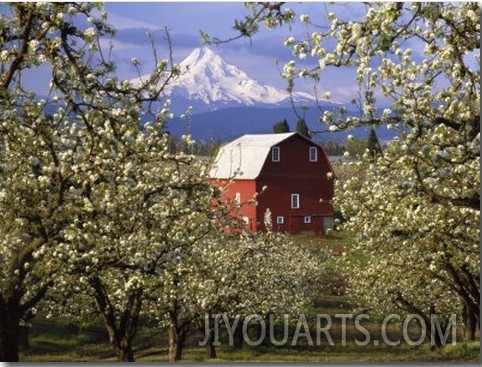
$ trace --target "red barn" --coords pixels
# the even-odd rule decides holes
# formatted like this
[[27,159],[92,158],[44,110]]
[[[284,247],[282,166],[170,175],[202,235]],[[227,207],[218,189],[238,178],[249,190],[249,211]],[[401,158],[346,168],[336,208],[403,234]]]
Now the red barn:
[[251,232],[265,230],[265,216],[268,208],[271,213],[272,230],[292,233],[307,232],[322,234],[333,225],[333,210],[332,201],[334,189],[334,173],[323,148],[309,139],[297,133],[279,134],[245,135],[221,147],[210,173],[211,180],[217,184],[226,186],[225,197],[237,201],[239,205],[239,211]]

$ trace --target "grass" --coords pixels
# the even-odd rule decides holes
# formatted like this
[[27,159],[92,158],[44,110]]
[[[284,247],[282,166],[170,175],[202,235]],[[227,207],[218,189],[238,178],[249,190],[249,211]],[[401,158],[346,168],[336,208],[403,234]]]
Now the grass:
[[[364,341],[366,337],[354,324],[353,320],[346,322],[346,344],[342,341],[342,319],[334,315],[352,313],[352,305],[347,297],[325,294],[304,311],[306,316],[314,345],[310,346],[306,337],[300,336],[296,345],[291,345],[296,325],[290,325],[288,342],[284,345],[277,347],[268,342],[264,345],[252,346],[246,344],[239,350],[228,345],[227,332],[221,335],[221,346],[217,347],[217,359],[206,359],[204,347],[200,347],[199,343],[204,337],[198,332],[192,334],[188,339],[183,354],[183,361],[192,362],[355,362],[480,362],[480,342],[463,342],[437,350],[431,350],[428,341],[416,347],[406,343],[401,329],[395,326],[389,326],[387,336],[391,341],[400,340],[400,345],[390,346],[382,342],[381,321],[376,319],[363,320],[362,325],[370,334],[370,341],[366,346],[356,345],[355,340]],[[43,362],[70,362],[85,361],[90,362],[115,361],[115,355],[109,343],[106,332],[102,324],[81,329],[64,320],[48,320],[39,315],[34,321],[30,333],[30,348],[21,350],[20,361]],[[168,361],[167,331],[155,328],[142,321],[134,342],[134,354],[137,362],[163,362]],[[342,233],[335,232],[325,237],[315,237],[306,235],[292,236],[294,243],[324,257],[334,255],[335,260],[340,250],[351,246],[351,239]],[[333,323],[328,331],[335,345],[330,345],[325,334],[321,333],[320,346],[316,342],[316,314],[330,315]],[[409,331],[410,340],[417,340],[421,333],[416,327]],[[275,336],[276,340],[282,340],[284,335],[283,326],[278,326]]]
[[442,354],[450,358],[459,359],[471,359],[475,360],[480,361],[480,340],[478,341],[457,343],[456,345],[448,345],[442,350]]
[[[335,345],[330,346],[327,339],[322,335],[321,344],[316,346],[316,339],[313,335],[314,346],[307,345],[306,338],[300,337],[297,345],[291,346],[291,337],[286,345],[279,347],[270,344],[257,346],[251,346],[244,344],[242,349],[238,350],[227,345],[226,334],[221,338],[222,346],[217,347],[217,359],[206,359],[205,349],[198,344],[202,337],[201,333],[196,333],[189,338],[183,354],[183,361],[188,362],[315,362],[459,362],[463,361],[476,362],[480,360],[480,342],[462,343],[455,345],[448,345],[444,349],[431,351],[428,342],[414,348],[403,341],[401,330],[393,328],[388,331],[388,337],[392,340],[402,339],[400,345],[393,347],[381,343],[377,345],[370,343],[365,346],[358,346],[353,339],[364,340],[364,336],[349,324],[346,333],[346,345],[341,344],[341,325],[338,319],[329,332]],[[21,353],[21,361],[30,362],[106,362],[115,361],[115,357],[101,328],[91,328],[67,335],[65,331],[72,327],[68,323],[57,321],[55,328],[45,330],[38,325],[32,331],[31,348]],[[135,356],[137,362],[167,362],[167,334],[165,330],[152,329],[144,326],[140,329],[135,341]],[[371,334],[372,340],[381,340],[379,323],[374,322],[363,324]],[[346,312],[346,308],[336,309],[331,305],[327,308],[312,309],[320,313],[331,312]],[[283,334],[277,334],[275,339],[282,340]],[[417,339],[416,330],[411,337]],[[289,335],[294,334],[291,326]]]

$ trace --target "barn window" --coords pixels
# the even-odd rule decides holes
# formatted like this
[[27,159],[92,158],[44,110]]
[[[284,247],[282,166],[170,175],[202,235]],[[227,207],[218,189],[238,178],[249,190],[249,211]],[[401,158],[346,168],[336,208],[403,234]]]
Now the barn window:
[[278,216],[277,219],[277,224],[284,224],[284,217],[282,216]]
[[280,147],[273,147],[272,150],[272,161],[275,162],[279,162],[280,160]]
[[300,205],[299,198],[299,194],[292,194],[291,197],[291,208],[294,209],[299,209]]
[[311,222],[311,216],[304,216],[304,223],[306,224],[310,224]]
[[235,195],[235,200],[239,205],[241,202],[241,193],[237,192]]
[[317,147],[310,147],[309,150],[309,161],[312,162],[317,162],[318,159],[317,155],[318,151]]

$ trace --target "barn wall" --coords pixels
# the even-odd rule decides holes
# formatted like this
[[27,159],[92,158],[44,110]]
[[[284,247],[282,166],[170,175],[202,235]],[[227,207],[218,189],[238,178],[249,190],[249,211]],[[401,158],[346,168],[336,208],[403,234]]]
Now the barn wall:
[[[327,173],[331,171],[331,167],[322,148],[313,144],[299,136],[296,135],[280,144],[280,162],[272,162],[271,155],[268,156],[257,182],[258,191],[264,186],[268,188],[260,197],[258,208],[258,218],[263,218],[268,207],[272,214],[273,229],[277,231],[287,231],[293,233],[308,231],[318,233],[325,233],[325,224],[330,222],[323,217],[333,218],[333,209],[331,202],[333,195],[333,180],[327,178]],[[291,209],[291,196],[294,192],[300,195],[300,209]],[[318,158],[316,162],[309,162],[309,147],[318,147]],[[310,223],[305,223],[305,216],[310,216]],[[278,223],[278,217],[283,217],[283,223]]]
[[211,181],[219,186],[225,186],[227,189],[223,195],[223,199],[235,202],[237,193],[240,197],[240,204],[232,214],[236,214],[244,218],[247,223],[247,227],[250,231],[255,232],[258,230],[256,223],[257,223],[256,210],[256,205],[249,202],[253,199],[256,192],[256,184],[254,180],[238,180],[228,183],[228,180],[213,180]]

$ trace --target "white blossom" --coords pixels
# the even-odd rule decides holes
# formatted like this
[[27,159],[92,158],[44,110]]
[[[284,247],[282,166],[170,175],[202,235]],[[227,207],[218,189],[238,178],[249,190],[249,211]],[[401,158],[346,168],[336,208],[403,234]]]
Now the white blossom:
[[91,27],[89,28],[84,31],[84,35],[86,38],[90,38],[95,36],[96,34],[95,28]]

